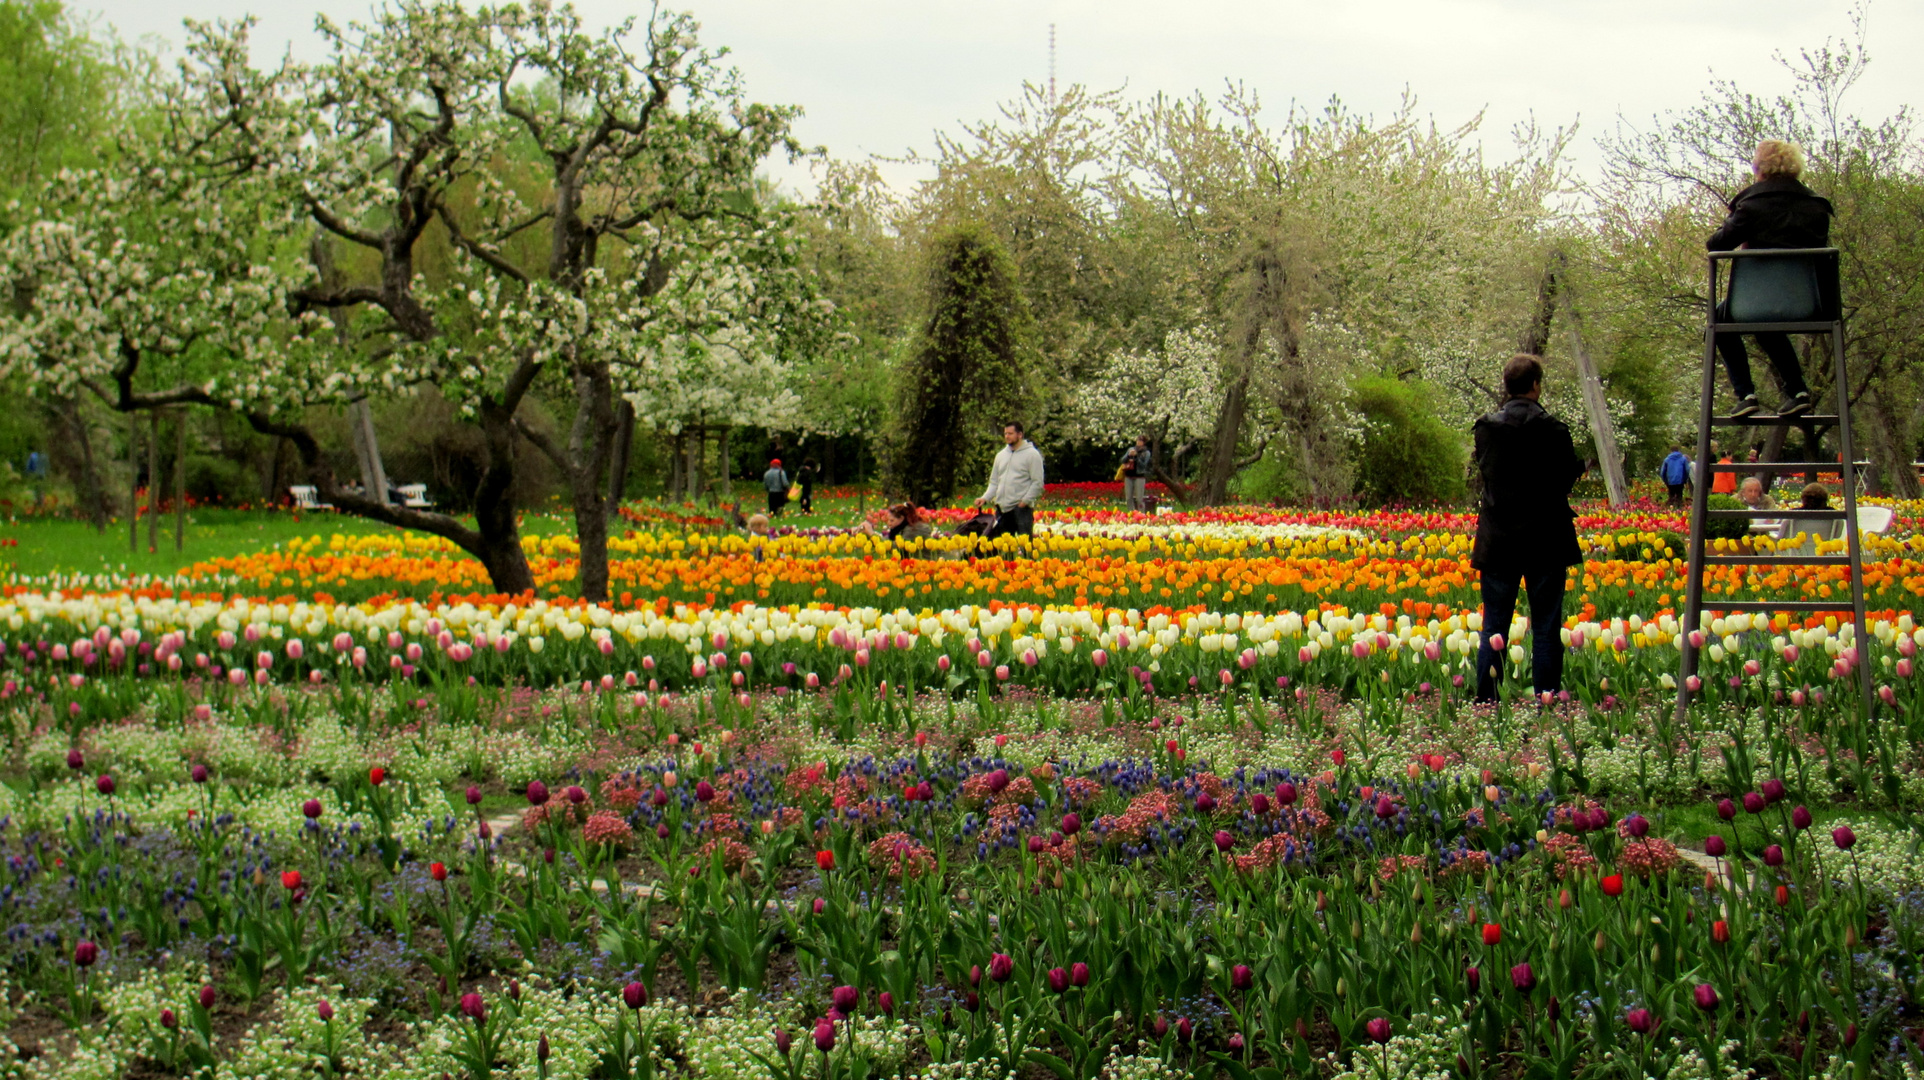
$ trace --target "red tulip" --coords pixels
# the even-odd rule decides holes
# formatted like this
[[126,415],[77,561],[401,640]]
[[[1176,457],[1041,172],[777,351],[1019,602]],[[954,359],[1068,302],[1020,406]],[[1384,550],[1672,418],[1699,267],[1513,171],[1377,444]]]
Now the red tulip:
[[825,849],[817,851],[815,858],[819,870],[826,872],[835,870],[835,856],[833,851]]
[[369,780],[371,784],[376,787],[381,786],[384,782],[386,775],[386,770],[378,765],[369,769]]
[[1482,925],[1482,941],[1487,946],[1494,946],[1501,942],[1502,936],[1502,929],[1500,924],[1491,923]]
[[285,890],[292,891],[301,888],[303,881],[300,871],[296,870],[288,870],[281,873],[281,882]]
[[1725,920],[1720,919],[1713,922],[1711,929],[1711,939],[1718,944],[1727,944],[1730,940],[1731,936],[1728,924]]
[[1780,884],[1776,887],[1775,894],[1776,904],[1781,907],[1789,906],[1790,898],[1790,893],[1788,887]]
[[433,862],[430,867],[430,873],[433,880],[437,882],[445,882],[448,875],[448,870],[444,863],[440,862]]
[[1331,751],[1331,760],[1339,767],[1343,766],[1346,762],[1346,754],[1341,748]]
[[1620,874],[1612,874],[1601,879],[1601,888],[1606,896],[1615,897],[1621,896],[1624,891],[1624,877]]

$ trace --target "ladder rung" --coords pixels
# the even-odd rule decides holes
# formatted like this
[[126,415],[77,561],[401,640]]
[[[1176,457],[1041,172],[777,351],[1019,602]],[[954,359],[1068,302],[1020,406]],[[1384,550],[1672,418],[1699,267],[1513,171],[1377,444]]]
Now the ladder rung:
[[1739,509],[1706,509],[1705,516],[1711,519],[1745,519],[1761,517],[1784,519],[1791,518],[1802,520],[1843,520],[1847,515],[1843,509],[1803,509],[1794,507],[1773,509],[1755,509],[1746,507]]
[[[1787,473],[1838,472],[1842,470],[1843,462],[1812,463],[1808,462],[1779,462],[1773,463],[1753,462],[1749,463],[1713,463],[1707,466],[1699,466],[1715,473]],[[1853,462],[1854,469],[1867,470],[1871,463],[1867,461]]]
[[1699,611],[1750,612],[1772,613],[1782,611],[1826,612],[1851,613],[1853,609],[1849,602],[1840,603],[1828,601],[1746,601],[1712,600],[1706,599],[1697,606]]
[[1786,426],[1813,423],[1837,424],[1840,418],[1833,414],[1806,414],[1795,416],[1768,415],[1760,413],[1744,417],[1718,416],[1712,417],[1711,422],[1713,426]]
[[1706,555],[1703,560],[1705,565],[1850,565],[1849,555],[1732,555],[1714,556]]
[[1841,324],[1828,321],[1795,321],[1791,322],[1749,322],[1745,323],[1715,322],[1710,324],[1713,333],[1748,334],[1776,332],[1795,333],[1830,333]]

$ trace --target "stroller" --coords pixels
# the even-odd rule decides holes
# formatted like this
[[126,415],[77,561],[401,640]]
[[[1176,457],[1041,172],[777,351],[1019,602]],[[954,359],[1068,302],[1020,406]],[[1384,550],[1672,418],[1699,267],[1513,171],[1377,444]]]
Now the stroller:
[[984,510],[957,526],[954,535],[958,537],[972,537],[974,541],[972,548],[965,556],[971,558],[979,557],[983,552],[988,535],[996,523],[998,515],[988,510]]

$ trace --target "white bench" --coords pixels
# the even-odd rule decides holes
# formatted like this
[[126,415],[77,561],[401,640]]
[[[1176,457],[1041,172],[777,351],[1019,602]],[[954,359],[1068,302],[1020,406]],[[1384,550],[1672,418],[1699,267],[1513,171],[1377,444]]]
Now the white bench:
[[419,509],[429,509],[435,505],[432,500],[427,498],[427,486],[424,482],[397,486],[395,490],[399,492],[403,498],[405,507]]
[[288,488],[295,501],[295,509],[300,510],[331,510],[335,509],[331,504],[323,503],[318,500],[317,487],[310,485],[295,485]]
[[[1786,540],[1802,533],[1809,537],[1796,554],[1815,554],[1814,541],[1832,541],[1844,538],[1843,520],[1799,520],[1794,517],[1796,509],[1786,511],[1793,516],[1783,519],[1777,526],[1777,539]],[[1856,509],[1859,536],[1880,535],[1888,531],[1894,520],[1894,510],[1885,506],[1861,506]]]

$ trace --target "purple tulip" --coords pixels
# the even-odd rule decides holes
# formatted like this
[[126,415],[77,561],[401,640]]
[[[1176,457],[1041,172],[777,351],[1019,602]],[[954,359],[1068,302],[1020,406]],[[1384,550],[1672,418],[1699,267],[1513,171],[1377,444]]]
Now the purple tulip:
[[211,1009],[217,1000],[217,993],[213,985],[203,985],[200,989],[198,997],[199,1003],[203,1009]]
[[1164,1017],[1158,1016],[1155,1020],[1152,1026],[1152,1031],[1156,1040],[1161,1040],[1167,1036],[1169,1029],[1169,1021]]
[[323,806],[318,799],[311,798],[302,803],[302,812],[305,817],[310,820],[318,819],[323,814]]
[[317,1016],[323,1023],[327,1023],[333,1020],[335,1013],[333,1008],[328,1001],[324,1000],[317,1003]]
[[1387,1043],[1391,1036],[1391,1023],[1387,1018],[1377,1017],[1368,1021],[1366,1025],[1367,1034],[1371,1041],[1380,1044]]
[[549,799],[549,792],[546,785],[537,779],[529,783],[526,789],[526,796],[529,803],[535,806],[543,806]]
[[171,1008],[162,1008],[159,1015],[159,1023],[164,1029],[173,1030],[178,1027],[178,1018]]
[[1795,828],[1801,831],[1809,829],[1813,823],[1813,817],[1807,807],[1799,805],[1792,810],[1792,821]]
[[486,1009],[485,1004],[480,994],[471,992],[463,995],[459,1002],[459,1007],[462,1014],[475,1021],[477,1025],[486,1024]]
[[825,1054],[832,1050],[835,1044],[835,1027],[833,1022],[826,1018],[821,1018],[817,1023],[814,1030],[814,1042],[818,1050]]
[[1474,995],[1480,990],[1480,970],[1475,967],[1468,967],[1465,973],[1466,983],[1469,994]]
[[860,992],[851,985],[842,985],[834,988],[831,993],[831,1001],[834,1008],[845,1015],[850,1016],[854,1015],[859,1008]]
[[588,797],[586,791],[578,785],[569,785],[564,791],[564,795],[568,802],[577,806],[585,803]]
[[1708,1012],[1716,1009],[1720,1000],[1716,990],[1709,984],[1697,984],[1693,993],[1695,1004],[1702,1010]]
[[1834,842],[1839,849],[1848,851],[1853,847],[1857,839],[1852,829],[1847,825],[1840,825],[1833,829],[1832,834]]
[[705,779],[696,784],[694,791],[696,800],[703,803],[712,802],[716,793],[711,783]]
[[645,986],[639,980],[626,984],[622,991],[622,999],[627,1007],[637,1010],[647,1005],[649,998],[649,994]]
[[1078,814],[1071,812],[1063,815],[1059,825],[1060,831],[1066,836],[1074,837],[1080,830],[1083,825]]
[[116,788],[115,782],[111,775],[103,774],[96,779],[96,790],[103,796],[112,796]]
[[969,985],[973,988],[979,987],[983,975],[982,968],[978,965],[973,964],[968,974]]
[[1721,858],[1726,854],[1727,846],[1723,837],[1719,834],[1712,834],[1705,839],[1705,853],[1715,858]]
[[1176,1028],[1178,1039],[1187,1043],[1193,1039],[1193,1025],[1190,1019],[1186,1017],[1180,1017],[1176,1023]]
[[1297,789],[1293,783],[1286,781],[1277,785],[1275,794],[1278,804],[1285,807],[1293,804],[1297,798]]
[[1734,803],[1728,797],[1718,801],[1716,808],[1718,816],[1725,821],[1730,821],[1734,819],[1736,811]]
[[1625,1018],[1625,1022],[1630,1029],[1637,1034],[1647,1036],[1655,1030],[1657,1022],[1653,1014],[1648,1009],[1640,1008],[1628,1013]]
[[1514,988],[1519,992],[1527,994],[1534,989],[1537,981],[1533,969],[1528,962],[1518,964],[1511,969],[1510,974]]
[[779,1029],[773,1034],[777,1051],[786,1057],[792,1051],[793,1039],[792,1035],[787,1029]]
[[1771,778],[1763,783],[1761,793],[1768,803],[1774,804],[1782,800],[1787,795],[1786,786],[1780,778]]
[[1782,865],[1784,861],[1784,853],[1781,846],[1773,844],[1764,848],[1763,857],[1766,866],[1777,867]]
[[1207,792],[1202,792],[1196,796],[1194,804],[1197,812],[1203,814],[1213,813],[1217,806],[1217,801]]
[[1235,845],[1235,838],[1231,833],[1219,829],[1214,835],[1213,840],[1215,847],[1221,852],[1229,852]]
[[1640,814],[1632,814],[1625,822],[1626,829],[1632,837],[1641,839],[1646,836],[1650,829],[1650,822]]
[[1233,989],[1239,992],[1245,992],[1251,989],[1253,985],[1253,970],[1246,965],[1238,964],[1233,967],[1231,973],[1231,984]]
[[895,1004],[892,994],[886,990],[878,994],[877,1002],[878,1008],[885,1016],[893,1016],[895,1009]]
[[992,955],[988,970],[988,974],[991,980],[999,983],[1007,981],[1013,975],[1013,962],[1011,957],[1007,954],[996,953]]
[[193,783],[198,784],[205,784],[209,778],[209,773],[207,767],[203,764],[195,764],[190,771],[190,778]]
[[1090,968],[1085,962],[1076,962],[1070,966],[1070,979],[1072,986],[1079,988],[1088,987],[1090,980]]
[[478,805],[482,800],[482,794],[481,789],[477,786],[469,786],[466,790],[465,795],[466,801],[470,806]]
[[1766,806],[1766,801],[1760,793],[1751,792],[1745,794],[1742,799],[1743,806],[1746,812],[1754,815],[1762,813]]
[[1046,974],[1046,978],[1050,991],[1059,994],[1065,993],[1070,987],[1069,975],[1067,969],[1057,967],[1049,970]]
[[90,940],[81,940],[76,944],[73,955],[74,963],[81,968],[86,968],[92,966],[98,958],[99,952],[98,946]]
[[66,757],[66,762],[69,769],[77,772],[84,769],[84,758],[81,751],[77,748],[68,750]]

